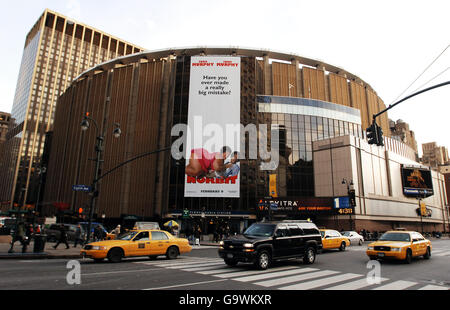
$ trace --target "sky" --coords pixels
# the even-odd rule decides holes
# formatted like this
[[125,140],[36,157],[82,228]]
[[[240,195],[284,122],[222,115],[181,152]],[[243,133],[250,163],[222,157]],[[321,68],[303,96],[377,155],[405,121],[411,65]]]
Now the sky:
[[[372,87],[387,106],[418,90],[450,80],[450,17],[450,0],[394,0],[363,1],[359,0],[229,0],[225,1],[207,0],[39,0],[22,0],[10,1],[0,0],[3,4],[0,21],[0,39],[3,45],[0,51],[2,66],[0,73],[0,111],[11,112],[26,34],[46,8],[58,12],[79,22],[93,27],[149,50],[154,50],[178,47],[211,46],[234,46],[285,52],[318,60],[344,69],[358,76]],[[416,136],[421,154],[421,143],[434,142],[442,146],[450,147],[450,131],[447,125],[450,120],[450,84],[417,96],[400,104],[388,111],[388,117],[394,121],[401,119],[409,124]]]

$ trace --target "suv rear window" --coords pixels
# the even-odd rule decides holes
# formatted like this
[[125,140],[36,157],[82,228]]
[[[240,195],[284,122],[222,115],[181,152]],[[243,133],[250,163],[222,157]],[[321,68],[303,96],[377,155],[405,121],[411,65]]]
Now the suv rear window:
[[297,226],[299,225],[290,225],[288,226],[290,233],[290,235],[293,236],[299,236],[303,235],[303,230],[299,227]]

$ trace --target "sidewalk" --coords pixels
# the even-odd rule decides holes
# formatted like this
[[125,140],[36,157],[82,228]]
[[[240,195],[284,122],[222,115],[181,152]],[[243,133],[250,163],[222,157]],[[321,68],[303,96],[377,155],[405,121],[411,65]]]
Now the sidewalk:
[[[75,249],[73,246],[73,242],[69,242],[70,248],[67,250],[65,244],[60,244],[56,250],[52,247],[57,243],[51,243],[47,242],[43,253],[33,253],[34,243],[35,242],[31,241],[26,253],[22,253],[22,246],[20,242],[16,242],[13,249],[15,253],[7,253],[10,247],[10,243],[0,243],[0,259],[77,259],[81,258],[80,251],[82,246],[78,245]],[[200,246],[196,246],[192,245],[192,250],[202,249],[202,247],[218,247],[218,243],[210,242],[206,241],[204,242],[202,241]]]
[[10,249],[10,244],[6,243],[0,243],[0,259],[39,259],[46,258],[50,259],[55,258],[65,258],[72,259],[81,258],[80,253],[81,247],[79,244],[76,249],[73,246],[73,242],[69,242],[70,248],[67,250],[65,244],[60,244],[57,249],[52,248],[56,243],[46,243],[45,248],[43,253],[33,253],[34,243],[35,242],[31,241],[27,248],[27,252],[22,254],[22,246],[20,242],[16,242],[13,249],[15,253],[8,253],[9,247]]

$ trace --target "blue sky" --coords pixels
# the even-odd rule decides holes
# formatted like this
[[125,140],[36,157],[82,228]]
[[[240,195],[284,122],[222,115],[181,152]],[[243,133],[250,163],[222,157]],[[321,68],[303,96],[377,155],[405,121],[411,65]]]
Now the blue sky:
[[[78,21],[150,50],[174,47],[197,46],[237,46],[280,51],[317,59],[342,68],[358,76],[371,85],[387,105],[391,104],[450,43],[448,33],[450,26],[448,15],[450,4],[449,0],[411,1],[398,0],[394,1],[295,0],[229,0],[225,1],[205,0],[146,0],[110,1],[102,0],[18,0],[13,2],[2,0],[3,4],[0,21],[1,30],[0,35],[1,42],[10,42],[0,50],[3,61],[0,77],[0,110],[10,112],[12,105],[25,36],[46,7]],[[445,86],[405,102],[389,111],[389,117],[394,120],[404,119],[415,132],[419,144],[432,141],[450,148],[447,120],[450,114],[450,86]],[[411,88],[403,94],[401,98],[411,93],[437,75],[450,67],[450,47]],[[450,80],[450,68],[442,74],[424,87]]]

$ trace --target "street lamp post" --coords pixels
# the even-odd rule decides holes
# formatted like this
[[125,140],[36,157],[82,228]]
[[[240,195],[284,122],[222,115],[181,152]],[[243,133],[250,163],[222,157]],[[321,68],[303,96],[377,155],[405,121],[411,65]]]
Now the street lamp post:
[[[86,114],[83,119],[81,123],[81,127],[83,131],[89,130],[90,125],[88,120],[91,120],[94,124],[96,128],[96,133],[97,133],[95,149],[96,154],[94,176],[91,186],[91,193],[89,217],[87,230],[86,235],[86,243],[90,242],[89,241],[91,232],[92,220],[94,214],[95,204],[95,200],[98,195],[98,189],[97,185],[99,177],[100,171],[101,156],[104,149],[103,145],[105,138],[103,134],[99,134],[99,128],[95,120],[91,118]],[[121,133],[120,124],[114,123],[115,129],[114,127],[113,134],[115,138],[120,137]]]
[[35,220],[35,216],[37,211],[39,214],[40,217],[41,215],[41,211],[42,205],[41,207],[39,203],[40,199],[42,186],[43,181],[43,177],[46,172],[46,168],[45,166],[41,166],[39,169],[39,183],[35,208],[33,215],[33,227],[34,229]]
[[[353,180],[348,181],[344,178],[342,181],[342,184],[346,184],[347,186],[347,194],[350,200],[350,195],[351,191],[354,191],[354,185]],[[349,217],[350,230],[353,230],[353,224],[352,215],[350,212]],[[351,205],[351,200],[350,203]],[[351,206],[353,207],[352,204]]]

